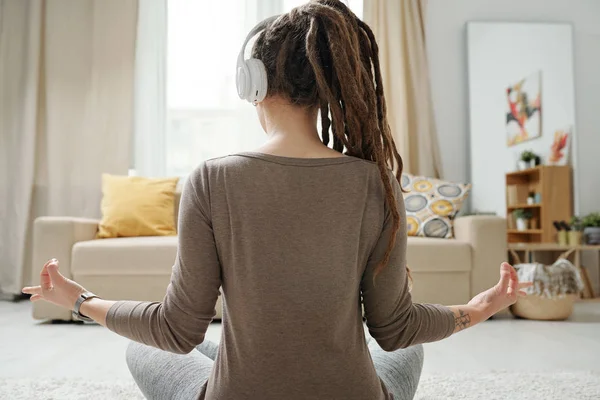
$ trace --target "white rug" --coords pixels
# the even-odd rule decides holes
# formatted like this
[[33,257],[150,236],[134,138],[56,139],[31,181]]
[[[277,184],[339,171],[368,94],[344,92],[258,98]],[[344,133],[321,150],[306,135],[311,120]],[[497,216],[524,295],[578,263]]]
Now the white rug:
[[415,399],[424,400],[467,399],[504,400],[600,400],[600,372],[582,372],[545,372],[541,373],[523,372],[501,372],[481,374],[473,373],[449,374],[450,375],[439,374],[422,377],[417,392]]
[[44,379],[40,380],[30,379],[18,379],[2,378],[0,381],[0,400],[87,400],[91,399],[114,400],[143,400],[145,399],[137,387],[134,381],[124,380],[98,381],[96,382],[73,378],[67,379]]
[[[596,400],[600,398],[600,372],[554,372],[535,373],[513,372],[498,372],[485,374],[466,374],[434,375],[422,377],[415,399],[422,400],[470,399],[501,400]],[[122,380],[99,382],[86,382],[74,379],[39,380],[2,378],[0,382],[0,400],[84,400],[92,399],[115,400],[143,400],[144,398],[133,381]]]

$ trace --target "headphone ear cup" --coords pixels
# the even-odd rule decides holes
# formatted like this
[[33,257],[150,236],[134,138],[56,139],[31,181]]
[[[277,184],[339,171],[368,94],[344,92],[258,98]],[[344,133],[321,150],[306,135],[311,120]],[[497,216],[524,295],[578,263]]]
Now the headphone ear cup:
[[250,73],[249,91],[247,100],[253,103],[256,102],[261,102],[266,97],[268,89],[268,84],[266,68],[261,60],[252,58],[245,61]]
[[236,84],[238,95],[242,100],[249,100],[251,84],[251,73],[247,64],[245,61],[238,63],[236,75]]

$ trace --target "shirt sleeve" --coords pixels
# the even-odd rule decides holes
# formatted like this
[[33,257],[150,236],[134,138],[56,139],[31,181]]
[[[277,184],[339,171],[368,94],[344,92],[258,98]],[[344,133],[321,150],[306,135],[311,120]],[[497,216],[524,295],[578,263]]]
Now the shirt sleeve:
[[119,301],[112,306],[107,315],[107,327],[118,334],[138,342],[172,352],[182,354],[189,353],[197,345],[203,342],[207,328],[215,315],[215,307],[221,284],[221,271],[211,221],[208,179],[205,165],[201,164],[190,176],[183,188],[178,220],[178,250],[167,292],[162,302]]
[[436,341],[450,336],[454,330],[454,313],[448,308],[440,305],[424,304],[413,304],[409,287],[409,282],[406,266],[407,233],[406,214],[403,197],[400,186],[396,179],[391,176],[391,181],[395,196],[400,217],[400,226],[388,265],[374,278],[374,270],[384,255],[393,231],[393,217],[386,203],[385,217],[382,232],[369,259],[361,284],[361,290],[367,326],[371,335],[385,351],[391,351],[417,344]]

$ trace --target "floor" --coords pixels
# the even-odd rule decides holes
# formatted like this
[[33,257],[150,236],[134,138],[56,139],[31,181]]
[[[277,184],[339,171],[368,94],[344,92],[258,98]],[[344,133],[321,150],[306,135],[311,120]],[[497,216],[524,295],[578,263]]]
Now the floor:
[[[570,320],[563,322],[543,322],[512,319],[506,316],[491,320],[455,335],[446,340],[425,345],[425,355],[424,375],[459,372],[526,371],[544,372],[553,371],[600,371],[600,302],[576,303],[576,309]],[[0,301],[0,378],[32,378],[79,377],[83,379],[126,379],[130,376],[123,358],[128,341],[97,325],[39,323],[30,317],[30,303],[26,301],[16,302]],[[210,340],[219,341],[220,323],[213,323],[210,327],[207,336]]]

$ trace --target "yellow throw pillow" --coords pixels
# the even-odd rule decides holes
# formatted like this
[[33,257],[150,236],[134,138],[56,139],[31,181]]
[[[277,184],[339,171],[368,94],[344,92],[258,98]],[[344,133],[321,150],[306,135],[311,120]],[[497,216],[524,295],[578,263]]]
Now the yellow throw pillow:
[[471,188],[470,184],[453,183],[431,178],[402,174],[401,186],[407,191],[404,196],[407,219],[408,236],[414,236],[444,238],[453,238],[453,220],[458,213]]
[[103,173],[102,180],[102,188],[103,196],[101,204],[102,218],[96,238],[136,237],[141,236],[163,236],[176,235],[175,215],[175,191],[179,178],[165,178],[155,179],[140,177],[116,176]]

